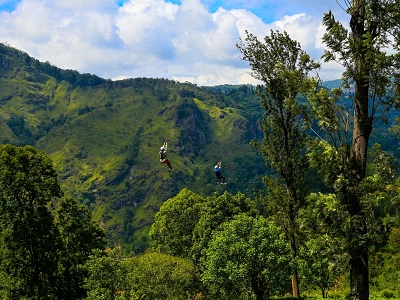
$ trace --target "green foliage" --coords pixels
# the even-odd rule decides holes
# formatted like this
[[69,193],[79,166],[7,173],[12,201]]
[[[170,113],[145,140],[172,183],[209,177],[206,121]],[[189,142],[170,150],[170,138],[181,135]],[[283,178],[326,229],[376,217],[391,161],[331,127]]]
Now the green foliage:
[[202,259],[204,268],[201,279],[205,282],[214,285],[214,292],[218,295],[218,299],[234,299],[246,294],[248,299],[254,295],[256,299],[267,299],[285,290],[290,281],[290,249],[285,240],[283,233],[271,222],[260,216],[255,218],[244,214],[240,214],[232,220],[222,223],[213,233],[205,255]]
[[[91,86],[98,85],[105,82],[106,80],[98,77],[98,76],[90,74],[80,74],[79,72],[72,70],[63,70],[52,65],[47,61],[43,63],[31,57],[26,53],[15,49],[6,44],[2,43],[0,45],[0,56],[3,67],[3,73],[12,72],[15,66],[26,69],[24,70],[18,69],[22,74],[19,76],[24,76],[29,82],[42,82],[46,80],[46,75],[50,75],[60,81],[64,80],[75,85]],[[22,71],[28,71],[28,74]]]
[[[341,146],[341,143],[348,142],[349,134],[351,131],[350,125],[349,100],[350,95],[344,93],[343,89],[336,87],[331,89],[321,88],[315,92],[310,94],[307,99],[310,106],[310,114],[316,118],[313,121],[317,122],[317,127],[323,138],[331,139],[333,145],[337,148]],[[307,124],[310,126],[313,124]]]
[[[31,144],[44,151],[53,160],[55,168],[59,175],[61,187],[66,194],[90,207],[95,219],[103,224],[106,229],[109,245],[120,245],[126,254],[143,252],[148,246],[147,234],[157,212],[164,201],[175,196],[184,187],[204,197],[226,190],[232,194],[241,192],[251,196],[253,189],[264,189],[261,178],[270,172],[262,162],[263,158],[249,144],[250,140],[261,141],[263,134],[258,123],[263,114],[255,87],[250,85],[224,86],[209,88],[164,79],[138,78],[115,81],[101,80],[84,73],[78,85],[79,72],[71,70],[60,70],[48,63],[42,63],[22,52],[5,45],[0,45],[0,58],[2,62],[0,70],[0,117],[6,125],[0,127],[1,142],[17,145]],[[158,160],[158,149],[166,137],[170,140],[169,155],[175,170],[168,174]],[[224,187],[218,186],[211,168],[218,160],[222,160],[228,185]],[[387,147],[394,148],[393,137],[379,134],[377,138],[382,137]]]
[[126,266],[127,270],[126,276],[132,291],[129,299],[158,300],[183,300],[188,299],[196,294],[196,289],[199,282],[195,268],[192,262],[188,259],[176,257],[167,254],[157,253],[148,253],[130,259],[124,262]]
[[348,258],[342,254],[341,244],[340,240],[331,238],[327,235],[321,235],[323,236],[318,236],[314,239],[309,239],[300,249],[300,257],[299,264],[302,276],[300,282],[307,290],[311,290],[316,287],[320,288],[322,298],[327,298],[331,289],[338,287],[338,279],[346,270],[348,262]]
[[[320,89],[311,97],[310,91],[317,86],[315,80],[307,80],[307,73],[316,66],[286,34],[274,33],[265,40],[272,46],[266,48],[250,35],[248,42],[254,46],[254,66],[269,84],[255,92],[254,86],[224,86],[209,88],[162,79],[141,78],[113,81],[40,63],[21,52],[5,45],[0,46],[0,117],[5,125],[0,128],[1,142],[19,145],[31,144],[45,151],[54,162],[54,167],[42,152],[26,147],[28,155],[10,145],[0,146],[7,154],[0,157],[1,201],[0,298],[15,299],[43,294],[50,299],[78,298],[85,294],[81,284],[84,276],[88,299],[183,299],[233,295],[240,300],[250,296],[246,291],[259,295],[266,292],[256,281],[238,280],[255,276],[249,262],[260,264],[278,258],[268,254],[266,260],[256,253],[269,249],[263,240],[269,231],[270,222],[258,217],[254,202],[238,191],[249,192],[254,188],[262,188],[261,177],[272,174],[248,143],[252,140],[264,156],[276,159],[265,161],[282,177],[268,176],[263,179],[269,191],[265,199],[265,212],[284,228],[302,228],[296,232],[303,253],[289,266],[301,269],[307,290],[315,286],[331,293],[333,283],[350,251],[374,244],[369,254],[371,286],[380,298],[398,295],[399,261],[396,238],[400,209],[399,180],[394,180],[395,169],[394,158],[381,151],[389,148],[395,153],[395,144],[382,126],[372,133],[373,140],[384,141],[382,149],[375,145],[369,153],[364,178],[355,176],[350,144],[354,119],[351,114],[353,91],[351,76],[361,79],[355,72],[347,72],[343,86],[350,91]],[[395,55],[388,58],[368,44],[373,44],[373,33],[365,34],[368,65],[381,71],[370,74],[375,83],[369,86],[372,105],[368,109],[371,119],[381,113],[379,120],[386,121],[393,112],[388,110],[394,103],[399,74],[383,69],[396,59]],[[306,191],[303,179],[305,132],[312,132],[324,141],[316,143],[307,157],[320,172],[329,188],[328,193],[315,192],[304,202]],[[347,40],[342,46],[334,41],[334,33],[345,41],[348,32],[328,16],[327,24],[332,25],[330,49],[349,51]],[[165,172],[164,165],[159,165],[157,152],[166,136],[170,140],[169,155],[175,172]],[[211,166],[222,159],[228,184],[225,188],[217,184]],[[102,223],[110,245],[122,246],[106,252],[97,251],[88,259],[92,249],[104,247],[103,233],[95,224]],[[36,274],[26,254],[27,245],[41,251]],[[154,220],[150,235],[153,248],[160,252],[127,259],[125,255],[144,252],[148,246],[148,231]],[[280,119],[267,118],[277,112],[285,112],[280,120],[293,129],[288,135],[273,123]],[[207,275],[204,285],[200,285],[195,271],[212,270],[224,276]],[[299,192],[288,193],[284,183],[295,182]],[[56,223],[48,209],[56,199]],[[67,198],[59,201],[62,193],[57,181],[57,171]],[[48,166],[35,173],[42,158]],[[257,123],[266,111],[261,131]],[[270,291],[273,295],[283,285],[276,285]],[[278,41],[287,45],[280,54]],[[287,146],[293,148],[293,152],[280,151]],[[295,217],[293,224],[287,217],[292,213]],[[86,207],[80,206],[73,199],[79,199]],[[356,53],[363,44],[354,44]],[[296,194],[298,203],[288,196]],[[87,207],[94,213],[94,223]],[[307,118],[310,111],[316,119]],[[285,155],[291,159],[279,161]],[[53,179],[43,183],[46,176]],[[16,163],[21,156],[23,163]],[[39,280],[33,279],[40,272]]]
[[255,203],[243,194],[239,193],[236,195],[232,195],[225,191],[222,195],[215,194],[207,198],[201,206],[200,211],[200,217],[193,230],[193,240],[192,257],[196,264],[198,263],[201,257],[205,255],[207,246],[211,238],[213,231],[221,224],[232,219],[239,214],[244,213],[253,216],[257,215],[257,211],[255,208]]
[[384,248],[379,251],[375,251],[370,257],[370,278],[371,290],[381,297],[386,298],[393,298],[398,299],[400,295],[399,282],[399,278],[400,274],[399,270],[400,264],[400,257],[398,252],[396,253]]
[[[243,59],[249,62],[252,69],[252,75],[256,78],[263,81],[263,86],[258,88],[258,94],[261,98],[261,103],[264,110],[264,115],[261,124],[264,134],[263,143],[252,142],[253,146],[265,157],[266,163],[277,175],[266,176],[263,180],[267,188],[268,194],[266,201],[268,214],[275,215],[277,223],[284,229],[292,250],[293,260],[297,256],[299,244],[297,220],[298,210],[304,205],[307,188],[305,181],[305,175],[309,167],[306,152],[309,139],[302,125],[309,120],[307,108],[298,96],[301,94],[305,97],[316,90],[318,81],[308,76],[309,72],[318,70],[319,64],[310,59],[309,55],[301,49],[299,43],[291,39],[286,32],[282,33],[271,31],[270,35],[265,37],[263,44],[254,35],[247,33],[246,38],[238,47],[243,55]],[[296,268],[293,275],[293,295],[299,298],[299,292]]]
[[389,239],[389,244],[396,252],[400,252],[400,228],[396,227],[392,228]]
[[[312,165],[320,166],[320,172],[326,175],[325,179],[334,189],[336,193],[325,194],[319,193],[311,193],[308,197],[309,205],[309,209],[308,213],[314,217],[316,221],[308,220],[310,228],[318,228],[325,232],[329,232],[337,237],[344,236],[348,238],[348,248],[360,243],[369,244],[379,243],[383,237],[381,230],[386,226],[393,223],[393,219],[396,214],[395,203],[391,203],[391,197],[396,167],[393,157],[384,152],[379,145],[374,145],[371,149],[366,177],[360,182],[359,189],[362,195],[360,203],[361,208],[368,221],[368,235],[361,239],[359,235],[351,242],[350,237],[354,231],[354,227],[357,220],[357,216],[352,216],[347,209],[349,199],[343,198],[347,189],[353,188],[346,174],[351,172],[348,166],[343,161],[347,157],[343,149],[336,149],[325,142],[318,143],[319,150],[315,149],[309,155]],[[324,225],[328,228],[323,229]]]
[[57,175],[49,158],[42,152],[30,146],[22,147],[4,145],[0,147],[0,227],[1,231],[0,240],[0,272],[5,280],[0,284],[8,299],[33,298],[38,299],[42,298],[55,299],[57,291],[57,262],[60,245],[57,229],[54,224],[52,215],[48,207],[54,199],[60,197],[62,193],[58,184]]
[[126,281],[126,269],[121,259],[121,253],[120,248],[114,248],[116,249],[110,250],[106,253],[99,250],[94,251],[90,258],[85,264],[85,268],[88,274],[85,280],[84,286],[87,291],[87,300],[102,300],[125,299],[123,294],[129,291]]
[[332,146],[327,140],[316,140],[307,155],[309,159],[311,167],[318,168],[318,171],[321,175],[325,183],[339,193],[344,192],[347,188],[351,189],[348,178],[351,177],[351,170],[349,164],[347,162],[349,158],[349,153],[350,149],[348,145],[338,146],[339,147]]
[[307,120],[307,113],[305,105],[296,97],[300,94],[306,95],[316,88],[316,81],[308,76],[308,72],[319,69],[319,64],[313,62],[307,54],[301,50],[300,45],[291,39],[286,32],[282,34],[278,32],[271,31],[271,35],[264,38],[264,43],[260,42],[254,35],[248,33],[245,40],[238,47],[243,55],[243,59],[249,62],[253,72],[254,77],[263,81],[264,86],[258,88],[258,93],[261,98],[264,115],[261,125],[264,133],[264,138],[262,143],[253,142],[253,144],[265,157],[267,165],[279,174],[281,180],[288,189],[288,197],[301,204],[305,190],[304,175],[308,165],[305,153],[307,142],[307,136],[302,127],[301,122]]
[[377,211],[372,209],[383,197],[386,175],[375,171],[376,177],[368,176],[368,157],[371,132],[377,121],[387,122],[387,116],[394,106],[399,106],[399,74],[397,66],[399,57],[397,53],[390,53],[386,49],[398,49],[399,41],[398,35],[392,36],[392,32],[396,32],[400,16],[398,9],[399,1],[355,0],[347,2],[345,8],[350,17],[349,26],[343,26],[330,11],[324,15],[323,22],[327,30],[322,39],[327,47],[324,55],[325,61],[337,61],[345,67],[342,88],[355,90],[351,105],[346,110],[334,103],[341,91],[331,97],[327,94],[316,97],[329,104],[326,109],[319,109],[311,102],[311,107],[322,121],[319,125],[327,133],[323,138],[329,140],[337,162],[336,171],[324,157],[322,170],[334,189],[342,211],[346,213],[345,222],[332,230],[343,233],[347,243],[346,248],[349,254],[350,276],[350,299],[369,299],[369,280],[368,249],[374,243],[380,242],[380,234],[376,234],[378,220],[373,213]]
[[121,254],[121,250],[119,247],[105,252],[96,251],[85,264],[85,268],[89,274],[85,281],[85,287],[87,290],[87,300],[92,299],[101,299],[105,300],[112,299],[129,300],[186,299],[196,294],[197,283],[199,282],[193,263],[187,259],[172,256],[167,254],[155,253],[149,253],[127,259],[122,259]]
[[[330,235],[326,239],[329,243],[329,251],[327,256],[322,256],[320,263],[326,263],[327,271],[323,274],[331,276],[325,278],[325,283],[320,281],[324,278],[321,274],[315,277],[318,281],[312,284],[318,284],[323,294],[327,292],[333,276],[335,269],[330,269],[338,265],[338,258],[344,255],[348,256],[355,247],[375,245],[374,249],[370,251],[369,268],[372,291],[376,291],[381,289],[396,290],[394,288],[398,272],[392,267],[394,258],[387,254],[381,252],[382,245],[387,244],[388,234],[382,229],[394,226],[398,217],[396,198],[398,194],[397,184],[394,180],[395,166],[393,157],[382,151],[379,145],[374,145],[370,153],[367,175],[359,185],[363,195],[361,199],[362,211],[366,215],[368,235],[362,235],[358,226],[359,217],[351,215],[346,208],[346,199],[341,198],[340,189],[338,188],[339,193],[333,194],[313,193],[308,196],[309,205],[302,219],[307,223],[306,228],[313,228],[314,234],[325,236]],[[321,159],[330,165],[335,161],[336,151],[330,147],[328,152],[323,154],[317,159]],[[349,187],[349,183],[344,183],[344,177],[338,176],[334,185],[338,187]],[[306,277],[305,281],[311,284],[313,279],[313,275],[317,275],[318,271],[311,271],[312,275],[305,271]],[[318,258],[325,253],[321,251],[316,253]],[[306,265],[306,271],[312,270],[312,266]],[[354,236],[356,231],[359,235]]]
[[62,243],[61,255],[59,261],[61,268],[63,299],[82,299],[86,294],[83,288],[83,281],[87,274],[83,267],[94,249],[104,250],[106,244],[105,237],[105,233],[99,228],[98,224],[94,223],[91,218],[91,214],[85,206],[79,204],[74,200],[70,198],[62,199],[56,212],[56,217],[55,222],[59,229]]
[[[328,46],[323,57],[327,61],[335,60],[343,64],[346,68],[343,78],[345,85],[352,82],[360,82],[360,80],[365,80],[370,83],[365,87],[370,89],[370,94],[378,101],[372,101],[370,113],[375,117],[381,118],[389,111],[391,106],[397,101],[395,95],[398,91],[398,72],[391,67],[397,63],[398,57],[395,53],[391,54],[386,51],[387,48],[396,47],[398,40],[390,38],[391,32],[397,25],[397,21],[400,17],[398,10],[391,10],[398,5],[398,1],[382,2],[368,1],[352,1],[348,11],[352,18],[350,22],[350,31],[338,21],[337,21],[331,11],[325,14],[323,20],[327,30],[323,38],[323,42]],[[390,16],[387,14],[390,10]]]
[[[55,170],[50,159],[42,152],[30,146],[20,147],[3,144],[0,148],[0,238],[1,242],[0,251],[0,293],[4,299],[82,299],[85,295],[82,285],[86,273],[82,268],[94,248],[104,249],[105,245],[104,233],[91,219],[91,215],[87,208],[79,205],[70,198],[58,200],[62,195]],[[50,210],[56,200],[60,201],[56,211]]]
[[199,219],[200,213],[200,206],[204,200],[198,195],[186,189],[184,189],[173,198],[168,199],[160,208],[160,210],[155,216],[155,220],[150,230],[149,235],[153,249],[155,251],[176,256],[189,258],[191,256],[192,244],[193,244],[192,237],[193,231]]

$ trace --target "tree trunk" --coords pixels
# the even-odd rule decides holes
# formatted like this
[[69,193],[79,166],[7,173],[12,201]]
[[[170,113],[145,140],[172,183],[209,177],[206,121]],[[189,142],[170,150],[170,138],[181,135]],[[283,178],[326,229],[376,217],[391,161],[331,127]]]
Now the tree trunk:
[[[296,234],[296,215],[295,211],[294,206],[297,201],[296,191],[291,191],[289,182],[285,184],[287,184],[286,189],[287,190],[289,199],[293,199],[293,202],[289,204],[289,226],[288,230],[289,236],[290,246],[292,253],[292,261],[296,261],[298,250]],[[294,269],[292,276],[292,290],[293,298],[300,298],[299,278],[297,273],[297,269]]]
[[359,183],[365,178],[368,146],[369,137],[372,130],[372,122],[369,116],[369,77],[370,69],[365,54],[364,45],[365,31],[365,12],[366,0],[353,0],[352,15],[350,22],[354,46],[356,50],[354,58],[355,66],[355,80],[356,84],[355,88],[354,105],[354,122],[352,147],[352,191],[348,196],[348,210],[352,219],[352,229],[348,238],[348,242],[352,244],[349,248],[350,262],[350,298],[353,300],[369,300],[369,279],[368,256],[368,243],[366,243],[364,238],[367,234],[366,217],[362,209],[361,198],[361,194],[359,190]]
[[350,300],[369,300],[369,279],[368,272],[369,274],[368,267],[368,247],[365,248],[358,251],[352,251],[350,261],[350,289],[351,287],[350,296]]
[[[362,209],[361,199],[361,195],[359,191],[359,183],[365,178],[366,170],[367,150],[368,142],[371,130],[371,123],[369,122],[368,115],[360,111],[364,110],[368,111],[368,85],[360,88],[357,81],[355,100],[355,115],[354,120],[353,143],[352,162],[353,166],[352,171],[353,184],[352,188],[353,190],[349,196],[348,210],[352,219],[352,231],[349,237],[349,242],[356,246],[350,246],[349,250],[350,260],[350,276],[351,300],[368,300],[369,296],[369,286],[368,255],[368,243],[365,242],[364,238],[367,234],[366,217]],[[365,96],[365,89],[367,92]]]
[[[291,223],[290,234],[290,242],[292,254],[293,261],[295,261],[297,257],[297,252],[298,254],[297,248],[296,237],[294,229],[294,220],[290,220],[292,224]],[[293,298],[300,298],[300,293],[298,275],[297,269],[295,269],[292,275],[292,294]]]
[[[290,233],[290,243],[292,254],[293,261],[295,261],[297,257],[298,252],[295,232],[294,225],[295,223],[294,216],[291,212],[291,216],[290,220],[291,224],[289,230],[290,230],[289,235]],[[292,275],[292,294],[293,298],[300,298],[299,282],[297,269],[295,269]]]
[[348,195],[348,210],[352,219],[352,231],[349,236],[349,242],[356,246],[350,246],[349,250],[350,260],[350,287],[351,291],[350,298],[353,300],[369,300],[369,280],[368,257],[368,243],[365,242],[364,238],[367,234],[366,216],[362,209],[361,198],[358,188],[359,182],[365,178],[366,170],[367,150],[368,142],[372,127],[371,123],[368,117],[368,83],[364,83],[364,79],[356,82],[354,124],[353,138],[352,167],[353,189],[351,195]]
[[293,298],[300,298],[300,292],[299,290],[298,275],[296,270],[292,275],[292,288]]
[[[366,172],[366,167],[368,144],[370,134],[372,130],[372,123],[369,117],[368,110],[369,105],[368,101],[369,81],[361,77],[361,79],[356,80],[356,84],[354,100],[354,118],[353,141],[353,156],[352,160],[353,168],[353,173],[355,180],[355,191],[357,195],[357,186],[360,181],[365,178]],[[354,212],[358,214],[358,211]]]

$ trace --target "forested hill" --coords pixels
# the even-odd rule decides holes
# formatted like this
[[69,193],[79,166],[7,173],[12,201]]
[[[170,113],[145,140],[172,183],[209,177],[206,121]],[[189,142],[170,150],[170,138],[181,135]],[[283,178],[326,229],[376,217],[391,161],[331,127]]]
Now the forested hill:
[[[204,87],[162,79],[139,78],[116,81],[106,80],[90,74],[80,74],[76,71],[59,69],[48,62],[42,63],[23,52],[2,44],[0,48],[0,142],[21,145],[30,144],[43,151],[53,160],[65,193],[92,207],[95,218],[106,227],[109,240],[123,245],[126,251],[140,252],[146,245],[147,232],[155,214],[165,200],[176,195],[184,187],[205,196],[215,192],[222,193],[225,189],[232,193],[242,192],[253,196],[253,188],[263,188],[261,177],[266,171],[263,159],[249,144],[250,140],[262,138],[262,134],[258,128],[258,121],[261,116],[259,100],[254,94],[251,86],[230,87],[217,92]],[[174,170],[169,172],[166,165],[159,163],[158,150],[166,138],[169,142],[168,151]],[[212,168],[218,160],[222,160],[223,172],[229,183],[225,186],[218,185]]]
[[[0,142],[21,145],[29,144],[45,152],[53,161],[58,172],[63,192],[92,208],[94,217],[105,227],[110,244],[120,244],[126,252],[142,252],[147,245],[147,232],[160,205],[185,187],[204,197],[227,190],[233,194],[241,192],[252,198],[255,189],[263,189],[262,176],[268,172],[263,159],[248,143],[252,140],[260,140],[263,136],[257,124],[262,115],[259,99],[254,93],[253,87],[248,85],[238,86],[199,87],[193,84],[161,79],[139,78],[114,81],[89,74],[82,74],[73,70],[64,70],[45,62],[40,62],[27,54],[0,43]],[[175,170],[169,172],[166,165],[159,163],[158,151],[165,139],[169,139],[168,156]],[[223,173],[229,183],[225,186],[218,185],[212,168],[218,160],[222,161]],[[382,139],[391,147],[395,145],[393,136]]]

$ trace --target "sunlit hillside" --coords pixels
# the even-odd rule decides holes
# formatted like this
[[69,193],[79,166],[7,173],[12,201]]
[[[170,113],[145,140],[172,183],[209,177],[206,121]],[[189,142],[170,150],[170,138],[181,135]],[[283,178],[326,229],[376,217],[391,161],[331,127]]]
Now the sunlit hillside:
[[[228,92],[216,92],[204,87],[162,79],[137,78],[119,81],[104,80],[94,75],[77,73],[71,70],[62,70],[47,63],[42,63],[15,49],[2,45],[0,49],[0,83],[2,87],[0,94],[1,142],[19,145],[30,144],[44,151],[54,162],[64,192],[91,207],[95,218],[106,228],[110,243],[122,244],[126,251],[141,252],[146,246],[147,231],[160,205],[167,199],[176,195],[182,188],[186,187],[204,196],[227,190],[233,193],[241,191],[253,196],[255,188],[263,188],[261,177],[267,171],[262,158],[248,143],[253,139],[262,138],[258,125],[261,114],[258,98],[249,86],[235,87]],[[174,171],[168,171],[167,166],[159,163],[158,150],[166,138],[169,142],[168,156],[173,165]],[[217,160],[222,160],[224,173],[229,183],[225,186],[218,185],[212,169]]]

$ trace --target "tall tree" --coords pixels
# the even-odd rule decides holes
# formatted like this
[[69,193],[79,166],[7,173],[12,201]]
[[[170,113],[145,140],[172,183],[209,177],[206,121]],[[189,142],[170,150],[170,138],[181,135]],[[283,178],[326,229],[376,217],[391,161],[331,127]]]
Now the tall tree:
[[84,205],[80,205],[74,200],[70,198],[62,199],[56,212],[55,222],[59,229],[62,245],[61,256],[59,261],[61,266],[62,284],[62,293],[59,297],[65,299],[81,299],[87,294],[83,286],[83,281],[87,274],[86,270],[83,267],[88,260],[94,249],[104,250],[106,245],[105,234],[103,230],[92,220],[92,216],[89,210]]
[[[268,207],[278,223],[284,229],[291,246],[293,262],[298,255],[299,243],[299,230],[297,222],[299,209],[304,205],[306,193],[305,173],[308,168],[306,153],[307,143],[307,136],[302,127],[301,123],[307,114],[304,102],[298,97],[302,92],[305,96],[311,89],[316,87],[316,80],[309,76],[309,72],[318,70],[319,64],[310,59],[309,55],[301,49],[300,44],[290,38],[286,32],[282,33],[271,31],[270,36],[266,36],[263,43],[257,37],[249,33],[243,41],[237,46],[243,55],[242,59],[248,61],[252,69],[252,75],[263,82],[263,86],[258,86],[258,93],[261,98],[261,104],[265,111],[261,124],[264,134],[263,143],[252,143],[265,157],[267,165],[275,171],[278,176],[266,176],[263,180],[268,190]],[[300,297],[297,268],[295,268],[292,278],[293,297]]]
[[287,280],[290,275],[290,249],[281,229],[271,221],[260,216],[254,217],[244,214],[240,214],[232,220],[222,223],[213,233],[205,254],[202,258],[205,269],[202,275],[202,280],[206,283],[215,285],[217,290],[222,295],[218,295],[218,299],[241,299],[245,294],[247,299],[269,299],[273,296],[283,292],[287,287]]
[[59,242],[57,229],[54,224],[52,215],[48,207],[51,202],[62,195],[57,179],[57,175],[50,160],[45,154],[30,146],[20,147],[9,145],[1,145],[0,150],[0,250],[0,268],[7,279],[6,283],[2,283],[9,299],[55,299],[57,282],[57,254],[59,247]]
[[352,138],[349,144],[344,139],[336,150],[340,148],[341,163],[330,176],[341,203],[351,220],[349,228],[346,232],[347,248],[349,255],[351,299],[369,299],[369,279],[368,252],[370,243],[366,212],[367,207],[363,203],[363,190],[361,186],[366,174],[369,138],[376,121],[385,119],[385,115],[396,103],[396,95],[398,95],[400,74],[399,69],[399,54],[390,54],[394,50],[398,49],[399,44],[400,0],[357,0],[349,1],[345,0],[342,6],[351,17],[348,29],[335,19],[331,12],[325,13],[323,21],[327,30],[323,40],[327,47],[324,57],[326,61],[337,61],[346,67],[343,77],[344,87],[354,86],[354,93],[352,111],[353,125],[350,131]]
[[191,258],[191,252],[193,244],[193,240],[192,237],[194,228],[200,217],[200,204],[205,201],[198,195],[186,189],[182,189],[175,197],[169,199],[160,207],[160,211],[155,216],[155,220],[150,230],[149,235],[152,247],[154,251],[181,257]]
[[213,231],[224,222],[229,221],[239,214],[244,213],[251,216],[255,216],[258,214],[253,201],[241,193],[232,196],[229,192],[225,191],[222,195],[215,194],[212,196],[205,199],[204,203],[201,204],[200,211],[200,217],[193,230],[193,235],[192,258],[197,266],[201,257],[205,255],[207,246],[211,238]]

